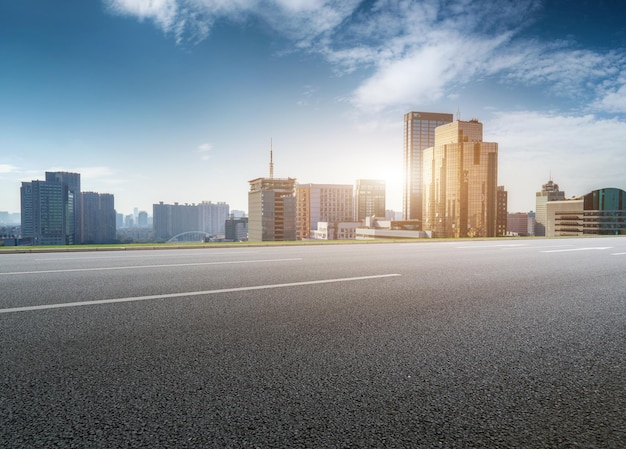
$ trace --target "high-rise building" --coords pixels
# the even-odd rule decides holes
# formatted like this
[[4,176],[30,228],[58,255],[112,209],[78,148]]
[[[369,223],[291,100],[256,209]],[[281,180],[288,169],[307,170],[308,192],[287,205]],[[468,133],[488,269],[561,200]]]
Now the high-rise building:
[[508,193],[503,186],[497,186],[497,201],[496,236],[505,236],[507,232],[508,206]]
[[248,241],[287,241],[296,240],[296,215],[295,178],[257,178],[249,181],[250,187],[248,195]]
[[403,172],[404,181],[403,192],[403,220],[423,220],[423,150],[434,146],[435,128],[453,121],[453,115],[446,113],[420,112],[410,112],[404,115],[404,139]]
[[80,243],[80,237],[77,235],[80,233],[82,214],[80,207],[81,181],[79,173],[65,172],[45,172],[45,178],[46,182],[59,182],[66,186],[68,194],[68,206],[73,209],[74,221],[72,226],[76,235],[76,240],[72,243]]
[[229,205],[224,202],[213,203],[211,202],[204,201],[198,205],[198,213],[200,222],[198,229],[210,235],[225,235],[225,223],[229,216]]
[[386,186],[384,180],[362,179],[357,179],[355,186],[354,194],[355,212],[355,221],[363,221],[367,217],[373,217],[384,218],[386,215],[386,209],[385,205],[386,199]]
[[153,204],[153,235],[155,239],[167,241],[181,234],[195,232],[199,234],[206,232],[200,228],[200,210],[198,206],[194,204],[181,204],[177,203],[171,204],[165,204],[161,202],[158,204]]
[[542,185],[542,190],[536,193],[535,227],[535,236],[546,236],[547,216],[547,203],[550,201],[557,201],[565,199],[565,192],[559,190],[559,186],[550,179],[546,184]]
[[257,178],[249,181],[248,206],[248,241],[291,241],[296,240],[296,197],[295,192],[296,178],[274,178],[273,152],[270,147],[269,178]]
[[80,222],[79,211],[80,183],[80,174],[61,172],[46,172],[46,181],[35,180],[30,182],[23,182],[20,190],[21,200],[21,216],[22,236],[25,242],[35,245],[66,245],[80,243]]
[[435,130],[435,145],[424,151],[424,166],[423,229],[433,231],[436,237],[491,237],[497,235],[497,181],[498,143],[483,142],[483,125],[477,119],[467,121],[457,120],[451,123],[440,126]]
[[342,222],[353,222],[353,186],[341,184],[298,184],[296,187],[296,197],[297,201],[296,214],[296,219],[297,239],[300,240],[313,238],[313,232],[316,231],[319,222],[337,223]]
[[82,243],[114,243],[116,240],[116,214],[114,206],[114,196],[111,194],[101,194],[93,192],[82,192],[80,196],[80,208],[82,215],[80,237]]

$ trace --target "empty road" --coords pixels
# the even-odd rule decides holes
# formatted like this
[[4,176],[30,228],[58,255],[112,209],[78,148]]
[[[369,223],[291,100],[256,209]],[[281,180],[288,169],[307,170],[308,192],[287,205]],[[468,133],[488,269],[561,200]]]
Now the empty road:
[[626,238],[608,238],[447,241],[415,243],[0,254],[0,448],[320,448],[626,448]]

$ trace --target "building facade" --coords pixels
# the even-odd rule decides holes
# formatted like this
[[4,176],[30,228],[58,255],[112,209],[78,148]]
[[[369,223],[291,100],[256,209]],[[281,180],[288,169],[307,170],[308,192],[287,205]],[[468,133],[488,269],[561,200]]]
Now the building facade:
[[459,120],[439,127],[435,130],[435,145],[424,151],[424,164],[423,229],[433,231],[435,237],[492,237],[497,235],[497,180],[498,144],[493,142],[483,142],[483,130],[482,123],[475,119],[468,121]]
[[626,192],[620,189],[612,188],[606,188],[593,191],[579,198],[549,201],[546,205],[546,236],[612,235],[626,235]]
[[547,214],[547,203],[551,201],[559,201],[565,199],[565,192],[559,190],[559,186],[550,179],[546,184],[542,185],[542,190],[536,193],[535,227],[534,235],[539,236],[546,236],[546,229],[548,217]]
[[153,236],[155,240],[160,241],[160,240],[167,241],[182,234],[195,232],[201,233],[200,227],[199,210],[195,204],[181,204],[177,203],[171,204],[165,204],[161,202],[158,204],[153,204]]
[[246,241],[248,238],[248,217],[234,217],[232,214],[229,219],[225,223],[225,239],[228,241]]
[[80,199],[80,209],[82,212],[82,217],[80,231],[81,242],[89,244],[100,243],[112,243],[116,242],[116,215],[114,203],[114,196],[111,194],[101,194],[93,192],[81,192]]
[[45,181],[36,180],[29,182],[23,182],[20,189],[21,211],[21,224],[22,236],[24,244],[41,245],[68,245],[80,243],[80,221],[79,211],[80,183],[80,174],[63,172],[45,172]]
[[435,128],[453,121],[453,115],[446,113],[420,112],[410,112],[404,115],[404,141],[403,164],[403,220],[423,220],[423,150],[434,146]]
[[332,229],[333,223],[348,222],[353,222],[353,186],[341,184],[297,184],[296,189],[296,239],[301,240],[315,238],[313,234],[318,228],[318,222],[327,222]]
[[386,199],[386,185],[384,180],[362,179],[358,179],[355,184],[354,197],[355,210],[354,215],[355,221],[363,221],[368,217],[376,216],[374,217],[384,218],[386,215],[386,209],[385,205]]
[[318,222],[317,230],[313,231],[312,232],[311,238],[322,240],[354,240],[356,237],[356,229],[362,224],[359,222]]
[[296,201],[295,188],[296,180],[292,178],[257,178],[249,181],[250,187],[248,195],[248,241],[289,241],[296,240]]
[[225,235],[225,225],[226,221],[229,217],[229,205],[224,202],[215,203],[203,201],[202,203],[198,204],[199,230],[211,235]]
[[497,186],[497,207],[496,230],[496,236],[505,236],[507,233],[508,207],[508,193],[503,186]]
[[521,236],[530,236],[534,235],[535,224],[534,213],[529,213],[518,212],[514,213],[509,213],[507,220],[507,234]]

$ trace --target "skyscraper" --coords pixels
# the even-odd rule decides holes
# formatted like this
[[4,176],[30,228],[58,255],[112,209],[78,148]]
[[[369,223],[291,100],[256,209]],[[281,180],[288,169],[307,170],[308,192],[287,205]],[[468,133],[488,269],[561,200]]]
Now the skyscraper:
[[359,179],[356,181],[354,198],[355,204],[355,217],[356,221],[363,221],[367,217],[385,217],[386,189],[385,180]]
[[116,241],[116,215],[114,205],[114,196],[111,194],[101,194],[93,192],[82,192],[80,196],[80,209],[82,212],[82,216],[80,234],[80,239],[82,243],[112,243]]
[[270,149],[270,178],[257,178],[249,181],[250,187],[248,195],[248,241],[289,241],[296,240],[296,199],[295,192],[296,178],[273,178],[274,171],[272,151]]
[[497,215],[496,236],[505,236],[507,232],[508,208],[508,193],[503,186],[497,186]]
[[229,205],[224,202],[213,203],[209,201],[204,201],[197,206],[199,210],[198,214],[200,222],[198,229],[210,235],[221,235],[225,234],[225,225],[226,221],[229,217]]
[[423,229],[434,231],[435,237],[477,237],[481,236],[492,237],[497,235],[497,183],[498,143],[482,142],[483,134],[482,123],[475,119],[468,121],[456,121],[436,128],[434,146],[424,151],[424,191],[423,212],[424,218]]
[[79,216],[80,174],[61,172],[46,172],[46,181],[35,180],[30,182],[23,182],[20,191],[21,200],[22,234],[23,238],[34,245],[64,245],[80,243],[80,225],[81,221]]
[[403,194],[403,220],[423,220],[423,153],[425,149],[434,146],[435,128],[453,121],[453,115],[446,113],[420,112],[410,112],[404,115],[404,140],[403,175],[404,179]]
[[62,172],[45,172],[45,178],[46,182],[59,182],[66,186],[68,206],[73,212],[73,223],[69,223],[71,228],[70,233],[75,235],[75,240],[71,243],[81,243],[80,238],[80,233],[82,216],[82,212],[80,206],[81,184],[80,173]]

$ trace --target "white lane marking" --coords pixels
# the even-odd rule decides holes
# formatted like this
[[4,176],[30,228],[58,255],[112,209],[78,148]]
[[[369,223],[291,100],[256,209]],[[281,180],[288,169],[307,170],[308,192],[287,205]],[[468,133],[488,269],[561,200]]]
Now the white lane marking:
[[253,286],[201,291],[176,293],[133,297],[74,302],[19,307],[0,309],[0,314],[28,311],[63,308],[116,303],[130,302],[195,296],[248,291],[291,287],[355,281],[367,280],[402,276],[399,274],[383,274],[376,275],[342,278],[295,282],[291,283],[274,284]]
[[611,248],[613,247],[583,247],[581,248],[562,249],[556,250],[548,250],[542,251],[540,252],[546,253],[567,252],[578,251],[599,250],[606,250]]
[[626,255],[626,252],[621,252],[619,253],[612,253],[611,255],[615,256],[622,255]]
[[60,273],[75,272],[100,271],[134,269],[157,268],[167,268],[178,267],[199,266],[212,265],[235,264],[263,263],[289,261],[301,261],[303,258],[285,258],[281,259],[246,260],[234,261],[205,262],[193,263],[172,264],[156,265],[128,266],[92,268],[59,269],[55,270],[25,271],[21,272],[4,272],[0,273],[0,276],[5,275],[15,275],[38,274]]
[[[101,256],[93,256],[71,257],[61,257],[39,258],[35,259],[35,261],[54,261],[77,260],[89,260],[96,259],[94,260],[117,259],[139,258],[160,257],[172,257],[195,256],[199,255],[199,253],[185,253],[181,254],[160,254],[138,255],[105,256],[104,254]],[[233,254],[233,252],[211,252],[210,255],[218,255]],[[258,253],[254,251],[246,251],[242,252],[237,252],[237,255],[241,254]]]
[[504,244],[484,245],[479,245],[473,246],[475,245],[461,246],[457,247],[458,249],[462,249],[483,248],[488,248],[509,247],[519,247],[524,246],[526,245],[521,243],[517,244]]

